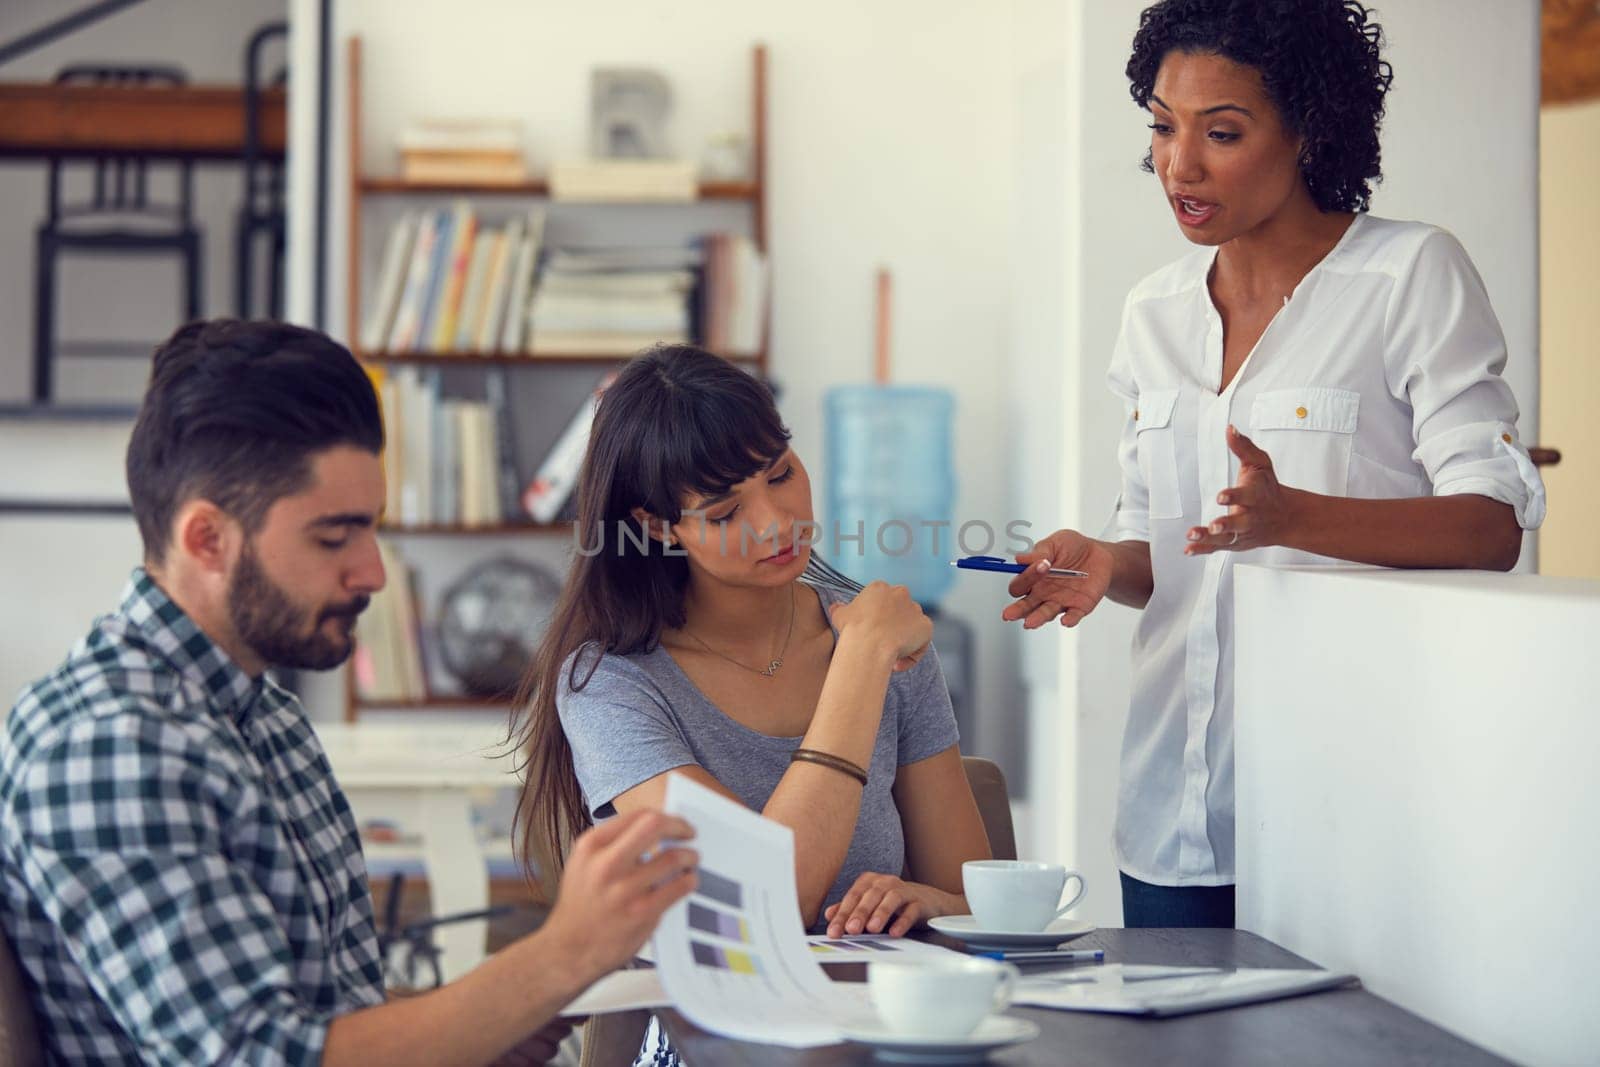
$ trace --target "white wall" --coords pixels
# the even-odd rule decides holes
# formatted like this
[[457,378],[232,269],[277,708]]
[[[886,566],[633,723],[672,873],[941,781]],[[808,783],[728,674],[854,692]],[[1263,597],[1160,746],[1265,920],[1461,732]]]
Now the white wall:
[[[1062,167],[1067,251],[1059,271],[1063,343],[1057,348],[1047,328],[1018,336],[1012,374],[1017,381],[1061,382],[1064,395],[1043,388],[1026,406],[1026,419],[1054,429],[1055,448],[1045,461],[1060,469],[1058,524],[1099,533],[1118,489],[1114,450],[1122,413],[1103,385],[1123,299],[1136,280],[1186,250],[1154,178],[1137,169],[1149,140],[1144,116],[1129,99],[1123,68],[1144,0],[1072,0],[1064,16],[1052,4],[1024,4],[1019,10],[1025,36],[1052,41],[1065,96],[1066,159],[1063,164],[1044,147],[1023,145],[1022,175]],[[1373,198],[1377,215],[1425,219],[1455,231],[1475,259],[1506,331],[1511,355],[1507,376],[1522,406],[1524,438],[1537,440],[1537,4],[1530,0],[1410,0],[1379,8],[1396,74],[1383,139],[1385,180]],[[1121,914],[1110,847],[1116,768],[1127,698],[1132,612],[1108,605],[1070,634],[1055,630],[1027,635],[1031,761],[1041,776],[1055,770],[1053,789],[1041,780],[1032,803],[1050,812],[1033,847],[1041,853],[1073,857],[1089,876],[1091,890],[1083,914],[1100,922],[1117,922]],[[1024,217],[1055,221],[1049,188],[1029,185],[1019,204]],[[1045,436],[1027,436],[1013,451],[1018,462],[1039,462]],[[1056,656],[1034,659],[1033,645],[1054,642]],[[1064,41],[1053,35],[1063,18],[1069,23]]]
[[1327,967],[1356,972],[1367,988],[1514,1061],[1544,1064],[1593,1063],[1600,1040],[1600,925],[1593,920],[1593,888],[1600,874],[1593,822],[1600,795],[1592,759],[1600,744],[1594,700],[1600,677],[1591,635],[1600,627],[1600,581],[1451,573],[1278,570],[1238,568],[1238,726],[1239,924]]

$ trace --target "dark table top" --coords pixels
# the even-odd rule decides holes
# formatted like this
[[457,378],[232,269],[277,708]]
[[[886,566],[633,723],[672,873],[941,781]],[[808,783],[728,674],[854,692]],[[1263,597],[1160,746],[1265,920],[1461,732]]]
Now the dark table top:
[[[1133,1065],[1255,1064],[1340,1065],[1502,1064],[1507,1062],[1356,986],[1311,995],[1177,1018],[1151,1019],[1029,1008],[1010,1008],[1010,1013],[1036,1021],[1042,1032],[1035,1041],[993,1053],[988,1063],[1018,1067],[1055,1067],[1104,1064]],[[1104,948],[1108,962],[1120,963],[1246,967],[1309,967],[1313,964],[1256,935],[1236,930],[1142,930],[1102,929],[1072,942],[1070,948]],[[692,1067],[732,1065],[839,1065],[876,1063],[869,1048],[847,1044],[797,1050],[720,1038],[699,1029],[672,1010],[660,1013],[683,1060]],[[837,980],[864,980],[865,965],[828,968]],[[936,936],[930,939],[959,947]]]

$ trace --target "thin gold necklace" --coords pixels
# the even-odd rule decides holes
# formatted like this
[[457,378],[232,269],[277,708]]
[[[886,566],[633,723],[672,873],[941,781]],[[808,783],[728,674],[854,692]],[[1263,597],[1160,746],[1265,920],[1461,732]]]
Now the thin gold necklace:
[[784,663],[783,657],[792,637],[796,611],[793,588],[791,585],[790,610],[788,629],[781,647],[765,669],[754,668],[712,648],[685,626],[681,630],[708,652],[753,673],[769,678],[774,676]]

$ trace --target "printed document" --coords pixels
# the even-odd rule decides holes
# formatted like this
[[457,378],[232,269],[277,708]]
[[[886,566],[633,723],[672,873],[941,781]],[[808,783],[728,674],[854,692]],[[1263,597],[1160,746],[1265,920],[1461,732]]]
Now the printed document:
[[664,809],[690,823],[697,833],[692,843],[700,858],[697,889],[665,913],[654,936],[654,955],[662,985],[676,1010],[705,1030],[736,1039],[795,1047],[810,1047],[843,1041],[838,1027],[878,1022],[862,983],[832,983],[809,946],[799,914],[792,831],[678,774],[669,778]]

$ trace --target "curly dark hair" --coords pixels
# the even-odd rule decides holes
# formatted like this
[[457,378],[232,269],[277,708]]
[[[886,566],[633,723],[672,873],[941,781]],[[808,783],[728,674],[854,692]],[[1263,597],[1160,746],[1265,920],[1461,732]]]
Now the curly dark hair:
[[[1169,51],[1217,55],[1260,71],[1267,92],[1290,127],[1304,142],[1299,167],[1314,200],[1321,211],[1366,211],[1372,194],[1368,179],[1381,181],[1379,131],[1393,74],[1390,65],[1380,57],[1383,31],[1358,0],[1163,0],[1143,11],[1126,70],[1134,102],[1147,110],[1158,69]],[[1147,154],[1141,166],[1153,172],[1152,158]]]

